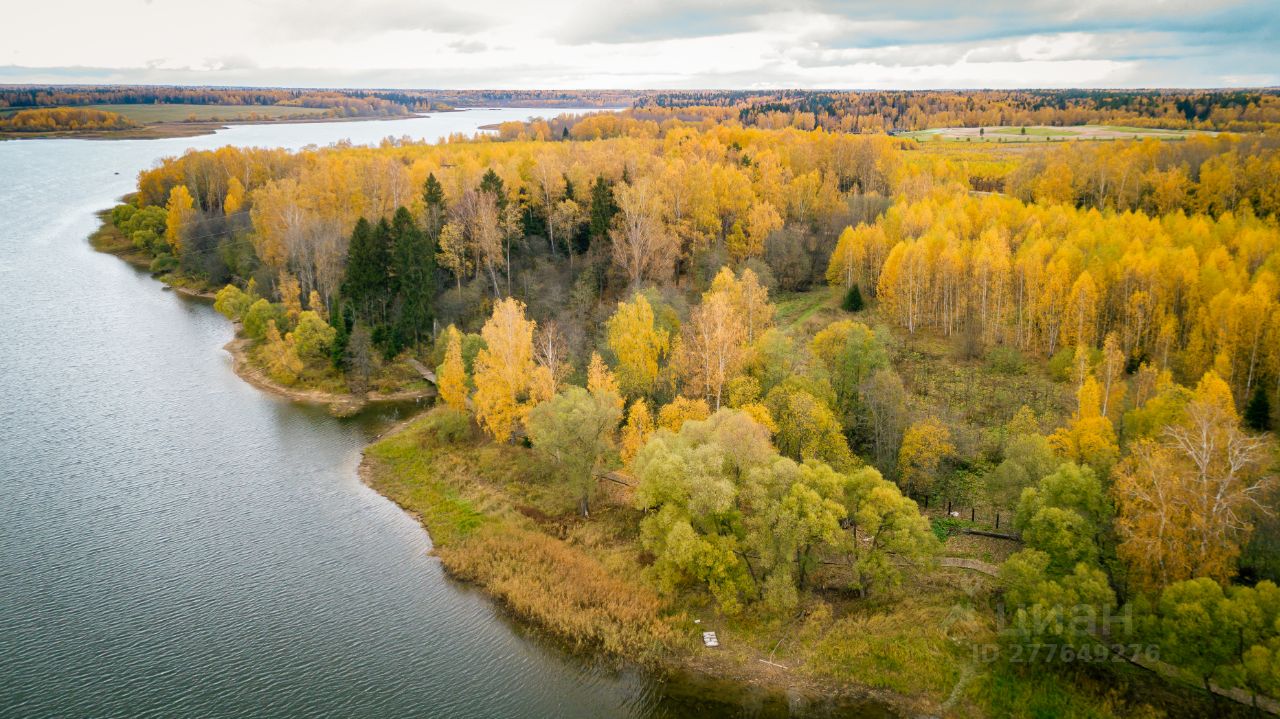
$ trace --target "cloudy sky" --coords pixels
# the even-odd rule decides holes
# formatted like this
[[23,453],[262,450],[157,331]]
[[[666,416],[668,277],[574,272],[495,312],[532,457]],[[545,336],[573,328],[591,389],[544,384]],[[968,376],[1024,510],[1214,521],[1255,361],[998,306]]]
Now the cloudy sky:
[[733,88],[1214,87],[1280,85],[1280,0],[706,0],[475,0],[468,2],[432,0],[42,0],[15,3],[4,12],[7,28],[0,46],[0,83],[169,83],[231,85],[492,88]]

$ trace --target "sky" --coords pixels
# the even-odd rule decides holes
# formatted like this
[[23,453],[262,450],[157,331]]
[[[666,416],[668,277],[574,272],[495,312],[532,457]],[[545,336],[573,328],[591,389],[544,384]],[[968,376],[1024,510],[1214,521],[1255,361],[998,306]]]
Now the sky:
[[44,0],[14,3],[3,12],[8,29],[0,46],[0,83],[118,83],[381,88],[655,88],[662,89],[781,88],[896,89],[1055,87],[1228,87],[1280,85],[1280,0],[735,0],[484,0],[469,2],[425,0]]

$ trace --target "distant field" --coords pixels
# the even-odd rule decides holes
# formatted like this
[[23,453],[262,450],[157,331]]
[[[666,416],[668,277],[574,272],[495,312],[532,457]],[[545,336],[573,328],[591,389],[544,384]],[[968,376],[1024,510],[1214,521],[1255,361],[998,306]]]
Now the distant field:
[[1148,138],[1169,139],[1184,139],[1194,131],[1097,125],[1082,125],[1069,127],[1029,126],[1025,128],[1018,126],[995,126],[980,128],[937,128],[903,134],[922,142],[935,141],[1005,143],[1028,142],[1044,142],[1074,140],[1107,140]]
[[[322,109],[285,106],[257,105],[202,105],[180,104],[98,104],[83,107],[117,113],[142,124],[165,122],[179,122],[193,119],[207,121],[215,120],[222,121],[247,119],[254,115],[275,119],[315,116],[324,113]],[[0,111],[0,116],[14,113],[26,108],[11,108]]]
[[992,131],[993,133],[1006,135],[1049,136],[1073,136],[1081,134],[1077,132],[1064,127],[1029,127],[1025,128],[1019,127],[1001,127]]

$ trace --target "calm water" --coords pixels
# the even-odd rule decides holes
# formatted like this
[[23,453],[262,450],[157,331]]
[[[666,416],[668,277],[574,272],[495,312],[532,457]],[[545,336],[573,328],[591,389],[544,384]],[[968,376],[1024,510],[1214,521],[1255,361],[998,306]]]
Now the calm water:
[[[432,139],[533,112],[509,109],[441,114],[412,120],[236,127],[205,137],[136,141],[51,140],[0,142],[0,526],[0,717],[245,716],[385,716],[530,717],[786,715],[787,698],[601,670],[519,633],[492,602],[445,577],[420,526],[356,479],[360,448],[396,416],[391,409],[345,421],[262,394],[233,375],[223,346],[232,328],[206,305],[187,301],[115,258],[93,252],[84,240],[95,227],[94,213],[131,189],[137,172],[163,156],[226,144],[297,147],[348,138],[359,144],[402,135]],[[806,714],[880,716],[878,707],[808,707]]]

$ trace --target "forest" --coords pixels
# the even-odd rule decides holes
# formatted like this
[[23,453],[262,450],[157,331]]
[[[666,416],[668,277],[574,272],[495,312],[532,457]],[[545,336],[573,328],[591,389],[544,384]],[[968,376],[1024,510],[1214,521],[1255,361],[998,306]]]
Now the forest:
[[[139,174],[137,192],[109,220],[162,275],[217,291],[216,305],[253,341],[255,360],[282,386],[331,386],[358,393],[401,376],[409,360],[434,368],[439,400],[409,440],[380,450],[405,503],[419,502],[446,565],[560,634],[609,651],[676,650],[694,612],[764,646],[797,626],[808,647],[790,649],[815,673],[942,701],[970,658],[956,643],[992,643],[1007,660],[979,666],[977,682],[1016,705],[1021,691],[1068,697],[1137,645],[1200,686],[1280,698],[1280,613],[1275,428],[1280,407],[1280,150],[1274,93],[1134,93],[1122,102],[1101,93],[654,94],[629,111],[506,125],[497,133],[427,145],[389,139],[378,147],[191,151]],[[1273,131],[1269,134],[1204,133],[1182,141],[1067,142],[1035,147],[936,147],[875,132],[886,127],[1098,120]],[[959,594],[940,562],[958,557],[996,568],[981,601]],[[902,650],[915,680],[866,668],[865,652]],[[1004,511],[1004,526],[938,512],[942,505]],[[432,489],[438,461],[475,483]],[[1029,668],[1008,656],[1041,645],[1056,648]],[[973,547],[969,528],[1013,537]],[[964,618],[940,634],[939,616],[963,604]],[[1117,635],[1098,617],[1127,617]]]
[[1280,123],[1280,95],[1274,89],[1109,91],[1097,90],[934,91],[871,91],[843,92],[800,90],[762,91],[495,90],[324,90],[269,88],[141,86],[0,86],[0,108],[38,108],[110,104],[291,105],[331,109],[335,116],[392,115],[470,107],[598,108],[628,108],[628,117],[660,124],[665,120],[725,122],[768,129],[790,127],[870,134],[913,131],[939,127],[1117,125],[1145,128],[1214,130],[1247,133],[1274,131]]
[[59,108],[49,109],[22,110],[7,116],[0,116],[0,132],[46,132],[64,130],[120,130],[138,127],[136,123],[117,113],[93,109]]
[[789,90],[773,92],[690,92],[653,94],[638,101],[635,109],[666,115],[732,118],[747,126],[821,128],[851,132],[909,131],[940,127],[1112,124],[1169,129],[1187,128],[1255,132],[1273,129],[1280,120],[1280,93],[1265,90],[1159,90],[1143,91],[1075,90],[945,91],[884,91],[832,92]]
[[0,108],[38,108],[108,104],[269,105],[300,106],[340,110],[349,115],[396,115],[411,112],[439,111],[459,107],[512,106],[519,107],[627,107],[641,94],[633,91],[467,90],[376,90],[332,89],[328,90],[272,88],[145,86],[60,86],[0,86]]

